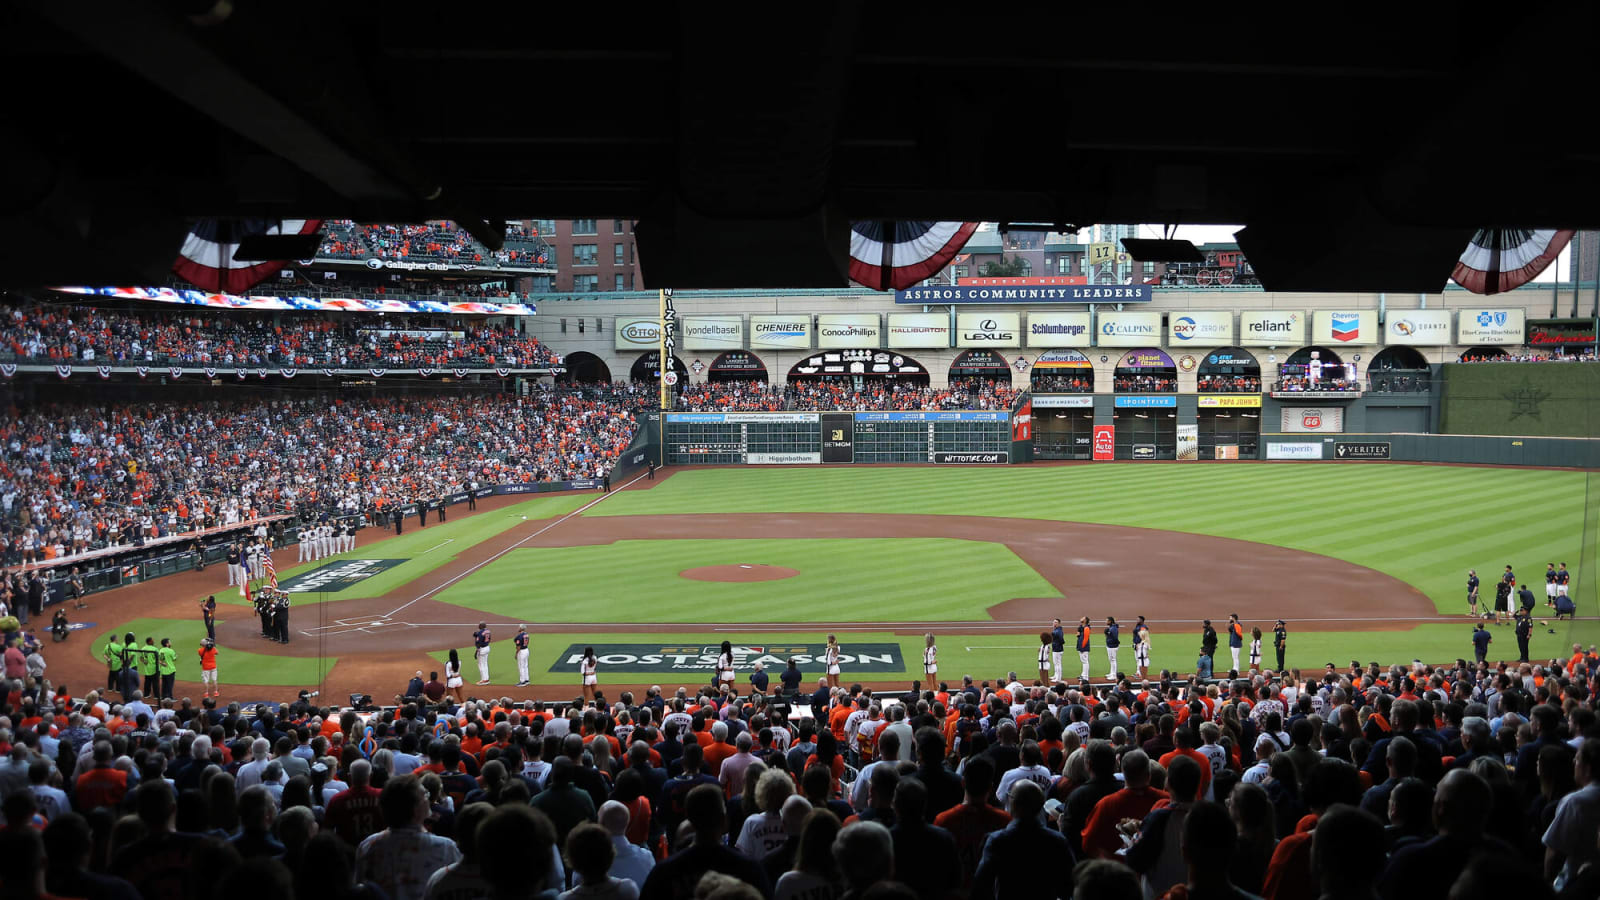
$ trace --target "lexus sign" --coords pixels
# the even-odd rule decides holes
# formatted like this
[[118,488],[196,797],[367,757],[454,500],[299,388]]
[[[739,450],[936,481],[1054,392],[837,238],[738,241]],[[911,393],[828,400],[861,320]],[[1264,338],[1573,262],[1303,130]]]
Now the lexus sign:
[[1017,347],[1021,345],[1020,315],[1014,313],[985,312],[974,314],[957,314],[958,347]]

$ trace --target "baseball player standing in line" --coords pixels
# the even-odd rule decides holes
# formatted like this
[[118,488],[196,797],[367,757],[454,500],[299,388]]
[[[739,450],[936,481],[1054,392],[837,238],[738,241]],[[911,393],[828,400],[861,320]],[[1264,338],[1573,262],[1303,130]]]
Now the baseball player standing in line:
[[519,626],[518,632],[514,638],[515,652],[519,678],[517,686],[527,686],[530,682],[528,663],[528,654],[529,638],[526,624]]
[[1562,562],[1557,573],[1557,597],[1567,597],[1569,592],[1570,574],[1566,563]]
[[1228,641],[1232,662],[1232,671],[1236,672],[1240,671],[1240,655],[1243,644],[1243,629],[1237,614],[1230,614],[1228,628]]
[[1064,678],[1062,667],[1062,660],[1064,649],[1064,630],[1060,618],[1054,618],[1051,633],[1051,657],[1053,665],[1054,678],[1055,682],[1062,682]]
[[338,552],[338,549],[335,542],[335,527],[330,523],[326,523],[321,526],[322,537],[322,541],[325,551],[325,556],[331,556]]
[[1108,678],[1115,681],[1118,674],[1117,660],[1118,650],[1120,646],[1120,628],[1113,617],[1107,616],[1106,625],[1104,630],[1105,642],[1105,647],[1108,659]]
[[1547,569],[1545,573],[1546,583],[1546,596],[1547,606],[1554,607],[1557,593],[1557,583],[1558,573],[1556,572],[1554,563],[1547,563]]
[[1146,624],[1145,616],[1137,616],[1137,621],[1133,628],[1133,644],[1135,655],[1136,667],[1141,678],[1147,676],[1149,667],[1149,630]]
[[310,548],[308,531],[306,527],[302,525],[297,531],[298,556],[297,561],[302,562],[310,561]]
[[924,684],[935,684],[938,669],[937,664],[937,649],[933,633],[926,633],[923,657],[924,674],[925,674]]
[[344,537],[345,545],[344,550],[347,552],[353,552],[356,544],[356,529],[354,525],[347,522],[344,526]]
[[226,556],[226,562],[229,580],[227,585],[232,586],[244,583],[244,576],[242,565],[242,553],[239,545],[236,541],[229,544]]
[[478,628],[473,635],[476,659],[480,677],[477,685],[486,685],[490,683],[489,672],[489,660],[491,637],[491,632],[486,622],[480,622]]
[[1087,680],[1091,677],[1090,672],[1091,665],[1090,660],[1090,635],[1091,631],[1088,617],[1084,616],[1080,620],[1077,630],[1076,649],[1078,653],[1081,665],[1080,680]]

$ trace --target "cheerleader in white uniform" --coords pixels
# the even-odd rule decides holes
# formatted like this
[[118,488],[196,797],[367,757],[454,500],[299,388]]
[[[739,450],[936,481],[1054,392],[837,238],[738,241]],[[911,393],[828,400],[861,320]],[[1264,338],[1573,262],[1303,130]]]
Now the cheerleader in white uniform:
[[597,660],[594,649],[586,646],[580,665],[582,695],[585,701],[590,703],[594,702],[597,686]]
[[925,636],[925,647],[923,655],[924,677],[924,685],[931,686],[937,682],[937,649],[934,636],[928,632]]
[[840,655],[839,647],[834,634],[828,634],[824,657],[826,675],[830,687],[836,689],[839,685],[840,665],[839,667]]
[[1261,651],[1262,633],[1259,627],[1252,628],[1252,638],[1249,649],[1249,663],[1251,671],[1259,671]]
[[721,645],[721,651],[718,657],[716,668],[719,688],[725,686],[732,688],[735,677],[734,663],[731,642],[724,640]]
[[446,686],[452,693],[458,704],[464,701],[462,690],[464,683],[461,673],[461,663],[457,652],[453,647],[449,652],[445,668],[446,676]]

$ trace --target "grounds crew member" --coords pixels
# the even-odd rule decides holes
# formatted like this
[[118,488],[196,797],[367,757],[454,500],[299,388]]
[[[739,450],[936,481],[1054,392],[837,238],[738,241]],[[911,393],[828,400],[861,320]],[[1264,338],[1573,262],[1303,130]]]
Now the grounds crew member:
[[177,660],[177,651],[171,645],[170,638],[163,638],[157,652],[158,673],[160,678],[160,699],[173,699],[173,695]]
[[143,692],[146,697],[153,698],[159,698],[158,650],[152,637],[147,637],[144,646],[139,648],[138,669],[143,679]]
[[119,677],[121,686],[120,691],[124,702],[131,700],[133,694],[138,688],[138,674],[136,666],[140,653],[135,635],[131,632],[126,632],[124,642],[119,652],[119,660],[120,664]]
[[113,633],[107,637],[102,653],[103,658],[108,667],[106,690],[120,693],[122,685],[121,678],[121,652],[122,644]]

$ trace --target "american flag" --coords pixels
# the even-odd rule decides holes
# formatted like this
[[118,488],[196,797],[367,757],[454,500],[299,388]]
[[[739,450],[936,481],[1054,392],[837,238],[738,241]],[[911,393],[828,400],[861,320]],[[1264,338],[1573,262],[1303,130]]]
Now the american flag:
[[265,576],[268,580],[272,588],[276,590],[278,587],[278,581],[276,575],[275,565],[272,559],[270,552],[263,552],[260,556],[261,564],[264,570]]

